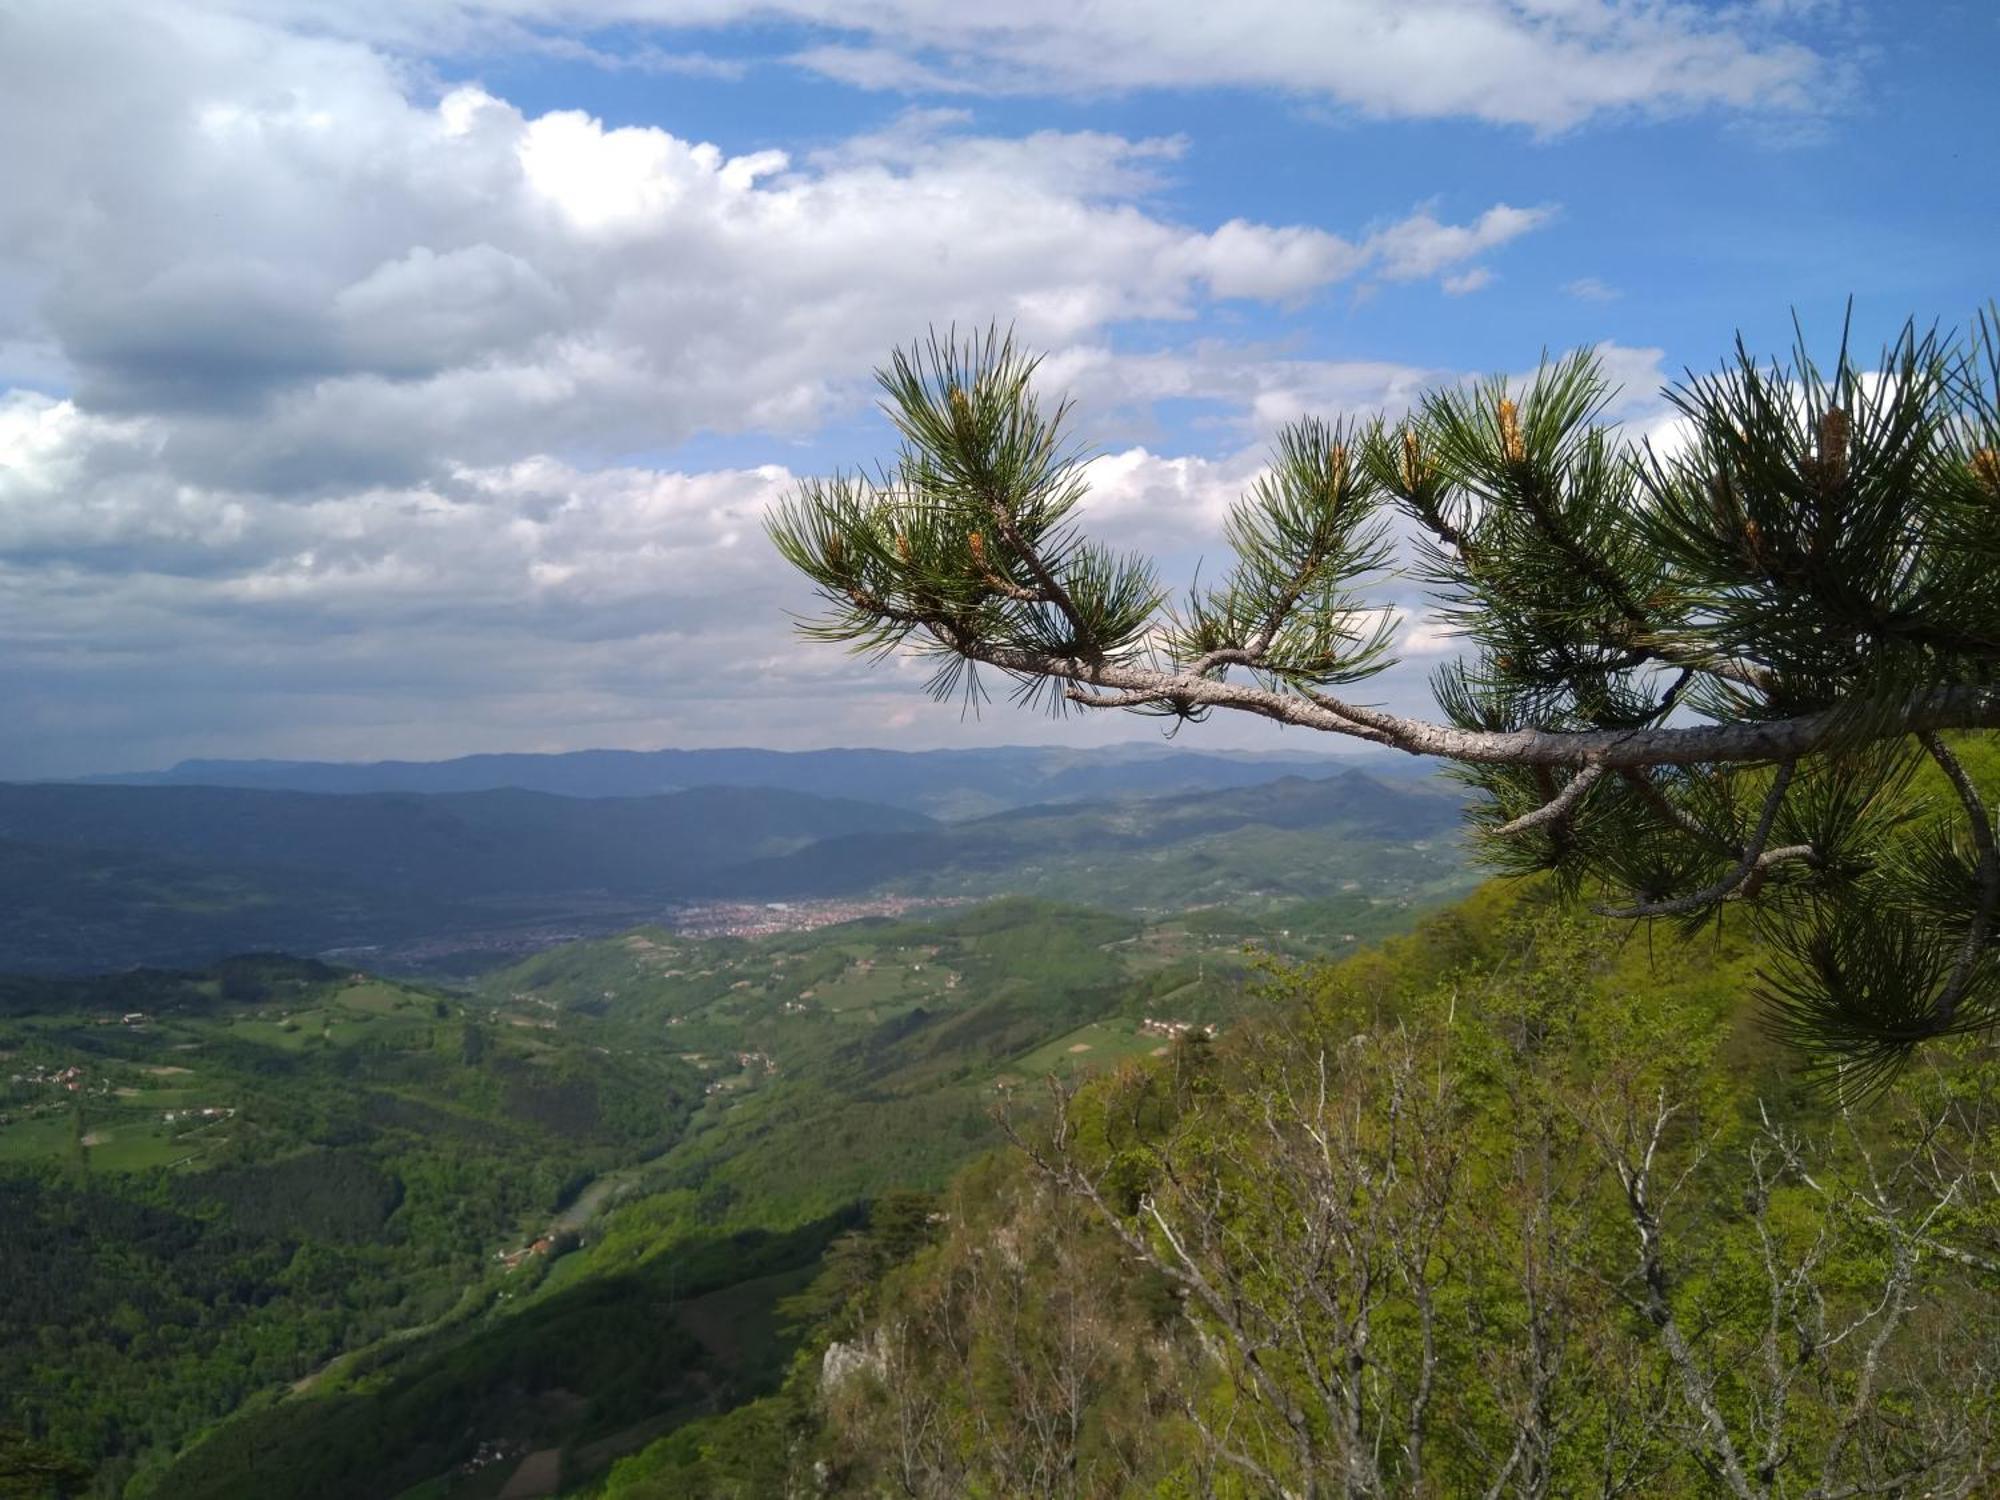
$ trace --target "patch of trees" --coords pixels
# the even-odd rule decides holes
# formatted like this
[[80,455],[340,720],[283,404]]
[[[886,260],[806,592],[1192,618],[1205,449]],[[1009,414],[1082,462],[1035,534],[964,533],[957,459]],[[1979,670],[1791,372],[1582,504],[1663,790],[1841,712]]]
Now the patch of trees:
[[229,1225],[247,1234],[276,1239],[311,1238],[351,1244],[374,1238],[402,1200],[402,1183],[384,1171],[364,1152],[348,1149],[308,1151],[259,1164],[224,1168],[174,1180],[176,1199],[192,1207],[215,1206]]
[[[27,1437],[93,1467],[92,1494],[147,1493],[190,1438],[346,1352],[446,1316],[492,1272],[495,1246],[538,1231],[580,1181],[674,1141],[698,1098],[699,1081],[687,1066],[660,1058],[617,1059],[570,1041],[534,1039],[546,1063],[524,1061],[525,1039],[494,1029],[477,1067],[459,1061],[459,1028],[422,1003],[342,1020],[350,1039],[298,1051],[244,1034],[242,1021],[270,1028],[274,1004],[307,1015],[337,1004],[344,971],[260,955],[201,974],[125,975],[93,981],[19,981],[20,1032],[37,1058],[88,1062],[92,1076],[170,1094],[163,1101],[94,1092],[77,1119],[78,1144],[46,1164],[0,1166],[0,1259],[8,1289],[0,1304],[0,1381],[10,1421]],[[117,1135],[160,1128],[162,1110],[214,1104],[230,1113],[192,1127],[182,1167],[116,1171],[87,1165],[84,1117]],[[262,1018],[216,996],[224,972],[238,975],[238,998],[257,992]],[[88,1024],[126,1008],[154,1016],[145,1027]]]
[[788,1346],[712,1351],[681,1320],[679,1309],[692,1299],[812,1264],[852,1217],[838,1217],[782,1233],[760,1231],[680,1239],[630,1270],[566,1285],[510,1317],[464,1324],[384,1360],[360,1386],[253,1412],[221,1428],[189,1452],[161,1479],[155,1493],[181,1500],[267,1500],[277,1482],[293,1500],[346,1500],[355,1495],[390,1495],[447,1472],[498,1431],[535,1444],[594,1441],[667,1411],[690,1416],[760,1395],[773,1366],[781,1369]]

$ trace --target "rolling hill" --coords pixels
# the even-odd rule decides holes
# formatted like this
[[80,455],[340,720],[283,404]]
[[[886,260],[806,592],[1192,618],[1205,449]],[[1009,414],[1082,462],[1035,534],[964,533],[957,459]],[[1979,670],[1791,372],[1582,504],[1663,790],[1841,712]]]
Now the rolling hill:
[[842,749],[790,752],[753,748],[642,751],[594,750],[552,754],[483,754],[436,762],[389,761],[366,763],[258,760],[189,760],[166,770],[90,778],[102,784],[222,786],[344,794],[396,792],[439,794],[515,788],[575,797],[648,797],[699,787],[762,787],[877,803],[953,820],[1040,803],[1145,797],[1255,785],[1289,776],[1326,777],[1351,768],[1394,780],[1427,774],[1428,767],[1390,752],[1272,754],[1194,751],[1175,746],[1141,744],[1076,750],[1046,747],[1004,747],[914,752],[873,749]]
[[[0,1301],[0,1389],[10,1393],[9,1414],[99,1466],[97,1494],[152,1491],[157,1471],[201,1427],[289,1390],[300,1396],[337,1375],[328,1360],[426,1327],[441,1335],[536,1281],[554,1260],[555,1243],[512,1271],[495,1254],[531,1244],[576,1216],[580,1186],[672,1147],[703,1103],[701,1072],[662,1049],[611,1048],[586,1025],[508,1026],[459,996],[275,955],[257,955],[196,971],[144,971],[85,980],[0,978],[0,1262],[7,1266],[8,1296]],[[698,1346],[664,1337],[647,1352],[670,1384],[706,1367]]]
[[891,886],[906,894],[980,897],[1012,893],[1131,911],[1177,910],[1221,902],[1253,911],[1363,889],[1376,896],[1440,893],[1466,880],[1456,833],[1463,805],[1447,782],[1390,785],[1355,770],[1317,780],[1292,776],[1246,787],[1129,801],[1040,805],[938,827],[909,830],[871,830],[821,839],[794,852],[729,870],[723,877],[746,893],[788,899]]
[[606,929],[647,919],[669,903],[713,894],[718,871],[758,857],[776,857],[820,839],[866,829],[922,831],[933,825],[918,813],[771,789],[721,788],[649,798],[579,799],[510,789],[453,795],[371,794],[341,796],[235,788],[0,784],[0,970],[73,973],[136,964],[198,963],[257,946],[307,952],[417,942],[482,946],[498,934]]
[[145,964],[196,964],[250,948],[346,954],[395,971],[469,972],[555,941],[619,930],[697,903],[824,901],[885,895],[968,900],[1016,893],[1143,914],[1223,902],[1261,912],[1348,896],[1404,902],[1448,894],[1467,879],[1454,833],[1460,803],[1436,781],[1389,785],[1352,771],[1326,779],[1287,777],[1247,786],[1145,799],[1046,803],[946,825],[905,809],[770,788],[718,787],[645,798],[576,798],[515,789],[462,793],[314,793],[200,786],[0,785],[0,970],[64,974]]
[[[0,1242],[20,1281],[0,1328],[0,1386],[35,1391],[34,1426],[99,1467],[99,1492],[209,1500],[263,1500],[278,1472],[289,1496],[487,1497],[527,1450],[563,1447],[571,1477],[589,1475],[683,1421],[735,1405],[777,1382],[794,1343],[778,1305],[811,1277],[830,1238],[855,1222],[859,1204],[897,1187],[934,1187],[994,1142],[993,1103],[1041,1074],[1090,1071],[1169,1048],[1147,1016],[1229,1024],[1255,1004],[1246,937],[1292,953],[1315,947],[1219,911],[1153,922],[1014,899],[915,921],[872,921],[754,940],[690,938],[655,927],[552,949],[457,993],[387,982],[309,961],[253,956],[193,972],[145,972],[83,980],[0,979],[0,1047],[16,1080],[0,1085]],[[51,1378],[56,1368],[91,1372],[87,1386]]]

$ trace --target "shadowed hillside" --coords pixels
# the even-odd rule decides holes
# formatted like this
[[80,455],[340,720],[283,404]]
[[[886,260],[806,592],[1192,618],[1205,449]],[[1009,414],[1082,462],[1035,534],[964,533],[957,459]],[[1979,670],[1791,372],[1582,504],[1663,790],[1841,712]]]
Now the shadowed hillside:
[[1337,899],[1406,901],[1439,897],[1464,884],[1456,798],[1438,782],[1391,785],[1351,772],[1319,781],[1296,777],[1169,797],[1046,804],[945,826],[908,810],[761,787],[715,787],[646,798],[580,798],[525,791],[327,794],[200,786],[0,785],[0,970],[60,973],[143,964],[201,963],[248,948],[347,952],[378,968],[465,973],[557,941],[635,926],[689,903],[833,899],[879,894],[956,899],[1021,894],[1141,912],[1222,903],[1262,910]]

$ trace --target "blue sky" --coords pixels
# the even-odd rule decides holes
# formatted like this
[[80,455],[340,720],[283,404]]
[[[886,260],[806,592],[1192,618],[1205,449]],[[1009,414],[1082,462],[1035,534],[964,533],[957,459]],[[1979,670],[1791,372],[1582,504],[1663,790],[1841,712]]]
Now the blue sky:
[[[1427,383],[1531,367],[1542,349],[1601,346],[1635,433],[1660,423],[1659,382],[1714,363],[1736,333],[1781,352],[1795,311],[1825,349],[1851,296],[1864,346],[1909,317],[1960,325],[1992,295],[2000,200],[1990,69],[2000,12],[1981,4],[1768,0],[1722,5],[1605,0],[1158,0],[972,8],[915,0],[489,0],[0,0],[0,482],[0,775],[65,775],[220,754],[367,758],[590,746],[932,744],[1148,736],[1147,720],[1048,722],[996,710],[976,724],[922,699],[918,670],[867,670],[788,637],[784,612],[806,601],[763,544],[757,518],[798,476],[883,455],[867,372],[932,321],[1014,323],[1080,403],[1079,430],[1100,452],[1091,525],[1185,573],[1219,553],[1220,519],[1276,423],[1304,411],[1393,411]],[[1410,656],[1381,692],[1413,707],[1441,650],[1419,598],[1391,585]],[[1204,743],[1267,745],[1272,731],[1210,724]]]

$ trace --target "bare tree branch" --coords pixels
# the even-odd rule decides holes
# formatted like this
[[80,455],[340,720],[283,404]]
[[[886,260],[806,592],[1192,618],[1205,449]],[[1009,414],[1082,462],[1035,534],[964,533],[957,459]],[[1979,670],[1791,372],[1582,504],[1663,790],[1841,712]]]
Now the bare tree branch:
[[1744,765],[1795,760],[1816,752],[1905,737],[1918,732],[2000,728],[2000,688],[1977,685],[1950,686],[1915,694],[1891,713],[1867,718],[1842,705],[1787,719],[1611,730],[1471,730],[1386,712],[1317,693],[1287,693],[1243,683],[1116,662],[1091,662],[998,646],[976,646],[972,658],[1026,678],[1048,678],[1112,692],[1071,698],[1088,706],[1220,708],[1379,744],[1411,754],[1475,765],[1630,768],[1703,765]]
[[1767,795],[1758,822],[1732,870],[1709,887],[1679,898],[1643,903],[1626,908],[1596,907],[1599,914],[1616,918],[1631,919],[1677,915],[1702,910],[1728,898],[1751,877],[1782,863],[1814,860],[1818,855],[1812,845],[1793,845],[1770,850],[1764,848],[1793,777],[1796,763],[1788,760],[1780,764]]
[[1591,765],[1583,768],[1547,803],[1492,830],[1494,836],[1509,837],[1561,820],[1574,810],[1605,772],[1602,765]]

